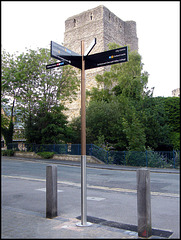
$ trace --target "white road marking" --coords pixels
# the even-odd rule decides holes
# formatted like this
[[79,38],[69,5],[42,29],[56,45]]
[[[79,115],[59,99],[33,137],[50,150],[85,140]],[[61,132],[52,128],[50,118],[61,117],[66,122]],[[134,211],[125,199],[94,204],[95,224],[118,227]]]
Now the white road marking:
[[87,200],[100,201],[104,200],[106,198],[94,197],[87,197]]
[[[98,189],[108,191],[113,191],[127,193],[133,193],[137,194],[137,190],[132,189],[116,188],[106,187],[102,186],[88,185],[87,183],[87,188],[92,189]],[[39,181],[46,182],[46,179],[41,179],[25,177],[16,176],[2,175],[2,177],[12,178],[17,179],[26,180],[35,181]],[[151,195],[156,196],[174,197],[179,198],[180,196],[179,194],[173,193],[169,193],[155,192],[151,192]],[[81,188],[81,184],[80,183],[76,183],[64,181],[57,181],[58,184],[63,184],[72,186]]]
[[[41,188],[39,189],[34,189],[36,190],[46,192],[46,188]],[[63,192],[63,190],[57,190],[57,192]]]

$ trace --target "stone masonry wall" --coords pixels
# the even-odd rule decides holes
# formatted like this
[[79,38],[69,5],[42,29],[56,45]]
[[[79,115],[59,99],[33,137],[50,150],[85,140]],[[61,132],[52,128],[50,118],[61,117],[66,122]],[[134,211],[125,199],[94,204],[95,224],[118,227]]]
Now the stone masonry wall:
[[[68,18],[65,22],[64,45],[75,52],[81,54],[81,41],[84,40],[85,44],[85,50],[87,49],[94,38],[96,38],[96,44],[90,54],[102,52],[108,50],[108,43],[114,42],[122,46],[129,45],[132,51],[134,50],[138,50],[138,40],[136,32],[136,22],[132,21],[124,21],[119,18],[105,7],[102,5],[95,8],[86,11]],[[103,67],[86,70],[86,89],[90,90],[93,87],[97,86],[95,78],[96,74],[103,74],[104,71],[110,69],[110,65],[109,67]],[[75,117],[79,116],[80,112],[81,103],[80,96],[80,89],[77,93],[77,99],[71,103],[65,101],[65,105],[70,109],[65,112],[69,121]],[[78,77],[81,78],[80,73],[79,73]]]

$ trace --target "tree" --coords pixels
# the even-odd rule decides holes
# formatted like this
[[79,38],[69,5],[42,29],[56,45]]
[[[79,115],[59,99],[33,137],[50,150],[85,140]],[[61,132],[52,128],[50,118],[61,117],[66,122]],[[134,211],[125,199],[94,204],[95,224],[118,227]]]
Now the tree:
[[[66,66],[62,68],[50,70],[46,70],[46,64],[50,63],[54,60],[50,56],[50,51],[46,49],[38,49],[37,51],[33,50],[27,50],[27,52],[21,54],[16,57],[3,52],[2,60],[2,91],[1,96],[5,105],[12,105],[12,101],[14,102],[13,107],[19,110],[19,116],[22,122],[26,122],[26,127],[29,126],[30,122],[36,117],[42,112],[57,114],[57,111],[53,111],[54,107],[59,107],[62,100],[71,99],[76,97],[76,91],[79,86],[79,82],[75,72],[72,67]],[[62,110],[61,106],[58,110]]]
[[[2,134],[4,137],[6,145],[12,142],[14,126],[14,117],[15,99],[16,93],[14,85],[13,87],[14,79],[15,79],[13,74],[15,70],[14,63],[13,55],[10,55],[10,54],[3,51],[1,57],[1,61],[2,65],[1,72],[2,76],[1,83],[1,99],[2,103],[1,107],[2,109],[1,114],[1,130]],[[12,70],[10,74],[8,70],[10,67]],[[5,110],[4,105],[6,105],[6,110]],[[10,114],[6,113],[10,111]],[[4,111],[3,115],[2,111]]]
[[[136,110],[128,98],[121,97],[121,99],[107,102],[105,101],[91,101],[86,109],[86,131],[87,143],[98,143],[106,148],[110,148],[122,151],[123,150],[143,150],[145,145],[145,137],[144,130],[143,126],[138,117]],[[80,117],[73,121],[71,125],[74,130],[77,134],[77,142],[80,142]]]
[[132,111],[128,113],[124,114],[126,115],[122,117],[123,131],[125,134],[128,141],[128,145],[127,150],[136,151],[144,151],[145,149],[146,138],[145,134],[145,130],[142,124],[137,115],[137,113],[133,107],[132,110]]
[[26,121],[25,128],[25,135],[27,142],[27,143],[46,144],[51,144],[63,142],[64,143],[67,139],[67,135],[69,135],[68,130],[66,116],[62,113],[63,107],[64,106],[60,106],[58,107],[56,106],[51,109],[51,112],[46,111],[45,112],[43,108],[41,109],[33,115],[29,115],[29,117]]
[[8,126],[9,127],[1,126],[1,130],[2,134],[3,135],[5,140],[5,144],[8,145],[10,143],[12,143],[13,133],[14,127],[13,122],[11,119]]
[[[96,80],[98,84],[98,88],[93,88],[93,91],[88,92],[92,100],[100,100],[102,99],[108,101],[110,100],[112,96],[119,96],[121,95],[133,99],[138,100],[146,95],[150,95],[153,93],[147,88],[148,78],[148,72],[142,72],[143,68],[143,64],[141,61],[141,57],[137,51],[130,52],[130,49],[128,48],[129,61],[121,64],[117,64],[111,65],[110,71],[103,72],[103,75],[97,75]],[[114,49],[120,47],[122,47],[114,43],[109,44],[109,49]],[[99,88],[100,86],[104,86],[104,89]]]
[[[91,89],[88,93],[90,100],[86,110],[86,119],[87,143],[96,143],[106,148],[108,147],[112,147],[117,150],[126,150],[143,151],[147,149],[166,151],[175,149],[176,150],[180,149],[180,105],[179,98],[175,97],[166,98],[162,97],[153,97],[153,87],[150,91],[147,86],[148,78],[148,73],[142,71],[143,65],[141,61],[141,56],[136,52],[129,52],[129,61],[125,63],[112,65],[109,71],[103,73],[105,74],[95,76],[99,87]],[[78,118],[73,121],[72,126],[77,134],[76,142],[80,142],[80,118]],[[121,47],[115,44],[111,44],[110,49]]]
[[168,98],[164,98],[165,108],[166,113],[167,117],[167,124],[168,124],[170,128],[170,132],[169,136],[171,140],[171,142],[173,146],[174,150],[176,150],[180,149],[180,98],[178,97],[166,97]]
[[18,100],[20,104],[20,108],[26,115],[26,112],[30,113],[40,105],[45,111],[49,111],[53,106],[59,105],[60,100],[72,99],[70,98],[75,97],[76,91],[79,85],[79,82],[77,78],[74,70],[69,66],[65,66],[62,71],[61,67],[58,69],[46,70],[45,66],[49,62],[53,62],[49,55],[50,55],[49,50],[45,49],[39,49],[38,51],[30,50],[25,54],[21,54],[17,59],[17,75],[16,73],[17,80],[21,86],[18,95],[19,96]]
[[167,121],[172,130],[172,131],[176,132],[180,132],[180,98],[178,97],[166,97],[168,98],[164,98],[165,108],[166,113],[168,118]]
[[170,129],[168,123],[168,117],[165,110],[165,98],[163,97],[146,97],[141,101],[135,103],[136,108],[139,115],[139,118],[141,122],[144,127],[145,134],[146,136],[146,148],[150,148],[154,150],[168,150],[172,149],[171,143],[169,135],[170,133]]
[[[97,75],[96,80],[98,84],[98,88],[93,88],[88,94],[90,97],[90,103],[87,109],[87,130],[89,135],[92,136],[92,140],[97,141],[99,136],[104,136],[104,139],[114,146],[118,150],[144,150],[145,148],[146,138],[144,130],[144,126],[140,120],[139,115],[135,108],[135,102],[139,101],[146,96],[151,96],[151,93],[146,86],[148,81],[148,72],[142,72],[143,65],[141,61],[141,56],[136,51],[131,53],[129,49],[129,61],[125,63],[112,65],[110,71],[104,72],[103,75]],[[109,45],[109,49],[114,49],[120,47],[119,45],[113,43]],[[94,119],[89,123],[90,119]],[[91,111],[91,114],[88,112]]]
[[1,128],[2,136],[3,134],[5,140],[5,144],[8,146],[9,143],[12,143],[13,135],[14,128],[13,119],[13,112],[14,106],[14,102],[13,100],[13,105],[11,111],[11,115],[8,117],[5,112],[3,108],[4,113],[5,114],[1,113]]

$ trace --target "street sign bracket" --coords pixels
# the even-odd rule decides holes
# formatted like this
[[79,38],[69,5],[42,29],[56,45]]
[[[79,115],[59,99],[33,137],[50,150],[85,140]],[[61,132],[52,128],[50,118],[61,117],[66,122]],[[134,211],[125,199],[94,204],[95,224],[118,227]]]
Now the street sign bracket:
[[96,38],[93,39],[93,40],[86,51],[85,50],[84,56],[87,56],[89,54],[96,44]]

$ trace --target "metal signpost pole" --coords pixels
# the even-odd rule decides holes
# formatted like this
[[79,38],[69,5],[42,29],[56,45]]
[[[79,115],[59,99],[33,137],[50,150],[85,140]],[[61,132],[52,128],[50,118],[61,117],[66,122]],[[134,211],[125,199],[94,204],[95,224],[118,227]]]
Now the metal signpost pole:
[[87,222],[87,188],[86,164],[86,105],[85,107],[86,100],[86,96],[85,77],[85,69],[84,50],[84,41],[81,41],[81,49],[82,61],[81,80],[81,222],[75,225],[80,226],[89,226],[92,224]]
[[86,171],[86,108],[85,104],[86,100],[86,96],[85,77],[85,69],[84,50],[84,41],[81,41],[81,49],[82,61],[81,80],[81,224],[82,226],[86,226],[87,224],[87,197]]
[[85,78],[85,68],[84,51],[84,41],[81,41],[81,45],[82,63],[81,80],[81,155],[84,156],[86,155],[86,105],[85,107],[86,95]]

